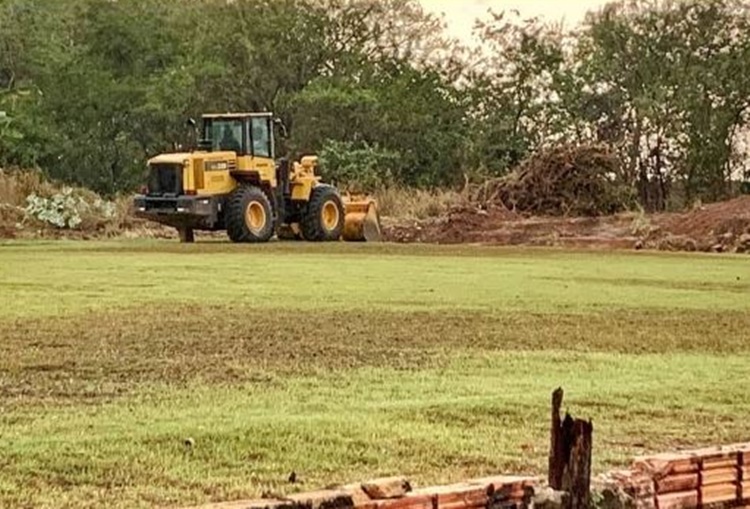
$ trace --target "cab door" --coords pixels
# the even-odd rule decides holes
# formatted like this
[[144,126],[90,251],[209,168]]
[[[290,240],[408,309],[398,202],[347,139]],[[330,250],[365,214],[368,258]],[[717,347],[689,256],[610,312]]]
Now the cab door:
[[261,181],[270,183],[271,187],[276,187],[276,177],[274,153],[274,145],[272,125],[272,118],[269,116],[254,116],[249,118],[247,133],[247,137],[246,141],[248,149],[248,154],[240,163],[240,169],[243,171],[257,172]]

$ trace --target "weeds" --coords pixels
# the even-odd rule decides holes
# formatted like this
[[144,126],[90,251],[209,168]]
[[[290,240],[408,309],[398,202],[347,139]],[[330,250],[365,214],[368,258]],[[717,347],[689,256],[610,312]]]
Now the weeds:
[[374,193],[381,216],[396,220],[423,220],[429,218],[439,217],[445,214],[453,207],[465,203],[465,196],[461,193],[450,190],[427,190],[399,187],[389,187],[378,190]]

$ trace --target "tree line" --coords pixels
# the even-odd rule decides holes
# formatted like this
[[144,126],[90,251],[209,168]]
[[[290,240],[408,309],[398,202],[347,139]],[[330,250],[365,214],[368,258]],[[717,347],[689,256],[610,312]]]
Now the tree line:
[[416,0],[0,0],[0,166],[40,167],[48,176],[109,194],[133,190],[142,180],[146,158],[190,139],[184,120],[211,111],[272,111],[284,121],[289,134],[281,146],[287,154],[319,153],[329,179],[371,187],[393,184],[427,187],[460,186],[466,181],[504,175],[536,150],[562,144],[601,144],[618,153],[623,164],[618,175],[646,209],[660,209],[732,196],[747,177],[747,127],[750,102],[750,9],[747,0],[630,0],[611,3],[572,28],[520,17],[516,12],[492,13],[476,24],[475,34],[481,45],[469,48],[447,36],[442,20],[424,11]]

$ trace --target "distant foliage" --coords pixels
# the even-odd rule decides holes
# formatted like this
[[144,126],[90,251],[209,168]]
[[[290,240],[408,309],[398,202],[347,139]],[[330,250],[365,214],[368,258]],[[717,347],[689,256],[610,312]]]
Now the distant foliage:
[[320,158],[323,176],[327,181],[332,182],[350,191],[362,192],[371,189],[387,187],[394,183],[394,170],[398,167],[401,154],[365,144],[358,144],[351,142],[342,142],[329,140],[324,144],[320,154]]
[[619,0],[589,15],[580,26],[568,29],[508,12],[491,13],[477,23],[476,32],[484,47],[474,53],[447,36],[441,20],[425,12],[418,0],[199,0],[7,0],[0,2],[0,128],[0,166],[39,167],[52,178],[110,195],[135,189],[143,180],[146,158],[190,140],[184,120],[206,111],[273,110],[288,125],[290,137],[278,143],[280,155],[320,154],[327,162],[331,178],[368,187],[387,182],[424,188],[463,186],[465,179],[505,176],[532,154],[563,144],[603,144],[615,151],[622,162],[621,177],[645,210],[664,209],[673,203],[718,200],[737,193],[748,166],[747,130],[750,112],[750,6],[745,0]]

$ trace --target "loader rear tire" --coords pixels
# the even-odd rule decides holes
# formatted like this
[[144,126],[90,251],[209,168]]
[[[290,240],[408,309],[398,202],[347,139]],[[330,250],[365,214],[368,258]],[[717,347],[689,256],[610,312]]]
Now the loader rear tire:
[[274,235],[274,223],[272,206],[266,194],[259,188],[255,186],[241,186],[230,195],[227,203],[226,220],[227,234],[232,242],[255,243],[267,242]]
[[314,187],[300,223],[300,229],[305,240],[318,242],[339,240],[343,231],[345,219],[345,212],[342,200],[337,190],[333,186],[322,184]]

